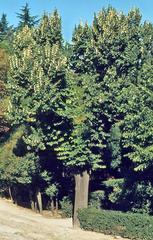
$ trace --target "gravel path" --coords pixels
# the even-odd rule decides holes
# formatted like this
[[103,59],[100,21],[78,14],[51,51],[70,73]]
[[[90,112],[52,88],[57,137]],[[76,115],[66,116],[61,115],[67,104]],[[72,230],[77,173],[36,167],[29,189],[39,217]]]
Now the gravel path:
[[38,214],[36,214],[31,211],[14,205],[8,201],[0,199],[0,240],[113,240],[118,239],[123,240],[118,237],[107,236],[102,234],[92,232],[88,232],[80,230],[76,230],[72,228],[72,219],[52,219],[44,217]]

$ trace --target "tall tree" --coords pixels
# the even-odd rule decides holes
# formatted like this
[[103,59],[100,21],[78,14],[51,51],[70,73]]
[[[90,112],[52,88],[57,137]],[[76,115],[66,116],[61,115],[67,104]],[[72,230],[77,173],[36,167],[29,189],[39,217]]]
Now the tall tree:
[[78,226],[79,222],[77,218],[77,210],[80,208],[87,207],[88,201],[89,172],[97,168],[104,168],[105,166],[103,157],[103,153],[105,146],[105,141],[106,135],[104,129],[104,124],[103,120],[100,116],[103,114],[100,110],[99,106],[103,98],[103,94],[97,81],[98,76],[95,71],[94,66],[91,60],[92,41],[92,32],[90,27],[86,23],[84,26],[81,22],[78,27],[75,27],[72,40],[72,53],[69,65],[71,70],[74,72],[74,76],[68,77],[67,84],[69,93],[68,98],[69,99],[66,103],[65,111],[67,117],[71,123],[71,128],[70,135],[67,141],[64,142],[65,147],[63,153],[67,160],[66,165],[70,165],[72,172],[74,172],[76,188],[75,196],[74,219],[74,226]]
[[63,160],[63,162],[66,167],[74,177],[75,181],[75,193],[74,214],[73,219],[74,227],[79,227],[79,222],[77,216],[77,211],[79,208],[83,208],[87,207],[88,203],[89,180],[89,176],[92,171],[98,168],[105,168],[104,163],[102,157],[102,151],[104,147],[104,143],[105,135],[103,127],[103,122],[99,123],[97,108],[97,103],[100,97],[99,95],[98,86],[96,83],[95,78],[96,77],[85,74],[80,76],[72,72],[68,74],[67,79],[66,99],[64,109],[58,112],[67,120],[68,126],[66,130],[64,138],[60,145],[56,149],[59,159]]
[[13,26],[10,26],[7,20],[7,15],[3,13],[0,20],[0,47],[6,49],[7,51],[8,52],[12,52],[10,51],[11,49],[11,45],[14,31]]
[[[104,9],[94,16],[94,19],[92,29],[92,34],[84,44],[85,35],[83,30],[84,28],[81,24],[75,30],[74,34],[73,51],[71,68],[80,75],[90,73],[96,75],[96,83],[98,88],[99,100],[96,107],[92,111],[98,110],[98,115],[97,126],[105,125],[101,131],[102,136],[108,135],[108,141],[112,140],[110,144],[112,156],[111,166],[118,171],[121,171],[121,165],[126,172],[122,171],[121,175],[129,171],[127,161],[133,161],[136,155],[139,162],[140,158],[140,145],[137,138],[134,141],[134,128],[137,124],[129,121],[133,120],[145,118],[134,109],[144,109],[146,102],[142,100],[134,101],[142,95],[142,89],[140,92],[140,79],[139,75],[147,57],[148,58],[152,51],[151,49],[152,43],[152,31],[150,25],[146,25],[144,30],[141,24],[141,15],[137,9],[130,11],[127,16],[122,13],[118,14],[116,10],[111,7]],[[151,161],[151,151],[152,142],[151,144],[149,134],[145,129],[146,137],[146,141],[150,141],[144,145],[150,148],[141,149],[143,155],[146,150],[146,154]],[[145,115],[147,120],[151,130],[152,128],[152,123],[149,116]],[[128,134],[131,136],[128,145],[125,139]],[[148,27],[148,36],[144,38],[144,32]],[[109,156],[105,155],[105,159],[108,167],[107,161],[110,162]],[[113,126],[115,127],[118,132],[118,136],[114,133]],[[133,129],[132,131],[127,132],[125,127]],[[97,128],[94,128],[96,134],[94,136],[98,135]],[[132,138],[135,143],[132,148]],[[148,112],[153,112],[149,107]],[[147,93],[152,95],[149,89]],[[145,136],[144,131],[141,137]],[[115,155],[120,154],[120,158]],[[118,154],[114,152],[118,150]],[[135,113],[138,118],[135,118]]]
[[[11,94],[11,102],[9,116],[14,126],[23,124],[25,127],[24,141],[27,147],[28,151],[36,153],[35,154],[40,161],[40,154],[47,151],[52,153],[55,142],[55,139],[60,131],[62,119],[57,115],[56,110],[60,104],[62,96],[62,92],[65,85],[65,75],[67,62],[65,57],[63,55],[59,40],[53,39],[50,43],[48,40],[48,35],[44,35],[47,31],[49,34],[55,22],[50,23],[50,19],[48,17],[46,25],[46,18],[43,17],[40,24],[37,29],[30,29],[27,25],[21,31],[16,34],[14,41],[14,54],[11,58],[11,63],[10,76],[8,84]],[[40,197],[41,182],[41,173],[37,179],[34,185]],[[41,27],[45,25],[45,30]]]
[[6,114],[8,102],[8,95],[6,87],[7,73],[9,65],[8,61],[8,57],[5,50],[4,49],[0,49],[0,136],[1,138],[4,134],[4,133],[8,131],[8,125],[6,119]]
[[7,15],[3,13],[0,21],[0,33],[2,36],[6,34],[8,30],[8,26]]
[[[152,24],[141,24],[141,16],[138,10],[131,10],[127,16],[123,14],[118,14],[114,9],[110,8],[102,11],[97,15],[95,15],[95,20],[93,26],[94,46],[95,54],[91,55],[93,60],[92,61],[95,66],[96,70],[99,74],[99,79],[104,96],[101,110],[108,113],[109,127],[108,132],[112,133],[111,129],[114,124],[118,126],[120,133],[120,141],[121,162],[117,157],[115,163],[113,158],[112,161],[111,167],[116,166],[121,173],[119,176],[126,179],[130,176],[134,176],[132,181],[136,181],[139,175],[135,172],[141,170],[141,177],[146,174],[147,169],[151,169],[152,155],[152,146],[153,142],[151,137],[152,133],[152,105],[151,101],[152,97],[152,89],[150,84],[152,77],[151,78],[152,73],[151,69],[152,63]],[[122,199],[125,199],[124,188],[123,189],[122,195]],[[115,140],[112,140],[111,146]],[[112,150],[112,158],[113,156],[113,148]]]

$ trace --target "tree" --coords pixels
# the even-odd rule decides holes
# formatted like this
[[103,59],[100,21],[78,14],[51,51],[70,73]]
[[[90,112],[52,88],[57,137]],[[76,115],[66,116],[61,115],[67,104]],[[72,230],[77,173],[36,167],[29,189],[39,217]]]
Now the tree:
[[102,152],[104,145],[105,134],[103,131],[103,124],[101,121],[101,127],[99,127],[97,107],[97,102],[99,99],[99,94],[98,87],[96,84],[94,76],[92,76],[85,74],[80,76],[71,72],[67,75],[67,89],[66,100],[64,105],[64,109],[60,109],[59,114],[67,119],[68,125],[67,129],[65,129],[65,133],[64,138],[60,145],[56,149],[59,159],[63,160],[64,164],[71,174],[74,175],[75,183],[75,195],[74,212],[73,221],[74,227],[79,227],[79,222],[77,216],[77,209],[87,207],[88,202],[88,198],[89,176],[90,172],[98,167],[104,168],[102,156]]
[[[122,14],[120,15],[114,10],[110,8],[95,15],[95,19],[93,29],[95,51],[92,60],[96,70],[99,74],[99,80],[101,84],[101,88],[104,94],[104,100],[102,103],[102,110],[107,113],[109,122],[105,122],[105,126],[112,131],[112,127],[116,125],[118,126],[120,133],[120,147],[121,161],[112,159],[111,164],[112,168],[118,164],[117,171],[120,171],[119,177],[124,179],[126,183],[124,187],[118,188],[120,192],[118,200],[121,204],[121,200],[128,199],[126,189],[129,189],[129,194],[133,191],[134,195],[134,183],[143,179],[146,179],[152,168],[152,145],[153,143],[151,138],[152,132],[152,105],[151,101],[152,97],[152,89],[150,84],[152,72],[151,68],[152,62],[152,25],[147,23],[141,24],[141,16],[138,10],[131,10],[127,16]],[[111,138],[111,147],[114,141]],[[116,183],[120,179],[115,179]],[[113,173],[115,177],[115,170]],[[114,19],[112,24],[112,18]]]
[[[65,86],[65,76],[67,61],[63,55],[59,38],[54,34],[54,39],[58,39],[57,42],[48,41],[48,35],[52,29],[52,23],[54,26],[54,13],[51,17],[52,21],[48,18],[46,24],[46,18],[43,17],[40,24],[37,29],[30,29],[27,25],[21,31],[16,33],[13,45],[14,49],[14,53],[10,62],[10,75],[8,85],[11,93],[9,114],[9,118],[11,121],[13,126],[25,125],[25,132],[23,138],[24,142],[26,145],[28,152],[33,152],[36,157],[40,160],[42,154],[48,152],[52,153],[55,142],[61,141],[55,140],[55,139],[60,131],[63,120],[57,115],[56,111],[60,104],[62,96],[63,89]],[[40,200],[42,181],[42,170],[41,168],[37,178],[33,184],[34,188],[33,188]],[[45,25],[45,29],[42,29],[42,25]],[[42,204],[40,203],[40,209]]]
[[7,53],[9,53],[10,54],[12,49],[11,48],[11,44],[13,36],[14,30],[12,25],[11,27],[8,23],[7,19],[7,15],[3,13],[0,20],[0,48],[5,49]]
[[28,5],[28,3],[25,3],[27,4],[20,9],[21,12],[19,13],[17,13],[17,17],[18,17],[20,21],[19,22],[19,26],[17,27],[22,28],[26,26],[26,25],[30,28],[34,27],[37,23],[38,25],[39,20],[37,18],[39,17],[35,16],[31,16],[30,9]]
[[[152,129],[152,123],[151,119],[152,113],[151,106],[149,109],[145,107],[146,102],[142,96],[145,96],[149,100],[152,95],[151,91],[147,88],[146,93],[142,92],[142,88],[146,89],[147,83],[141,83],[139,74],[146,64],[145,65],[146,58],[151,58],[152,34],[152,27],[148,24],[141,25],[141,15],[137,9],[131,10],[127,16],[122,13],[118,14],[116,10],[111,7],[104,9],[94,16],[94,19],[92,27],[92,33],[86,42],[84,41],[83,26],[79,25],[75,32],[74,36],[72,61],[71,68],[80,75],[85,73],[87,74],[96,75],[96,83],[98,88],[99,98],[98,105],[93,110],[97,109],[98,115],[97,123],[103,123],[103,130],[100,131],[104,138],[104,132],[107,137],[107,149],[108,147],[108,141],[112,151],[111,167],[116,171],[120,172],[120,177],[126,176],[127,172],[131,171],[135,157],[138,161],[142,160],[141,152],[145,153],[146,150],[147,161],[152,159],[152,144],[150,138],[152,133],[145,129],[141,136],[140,143],[138,140],[141,130],[136,127],[141,118],[141,124],[146,118],[146,122],[145,126],[150,126],[149,130]],[[104,154],[105,163],[108,167],[110,160],[107,155]],[[144,140],[144,136],[146,136],[144,146],[145,146],[145,150],[140,146]],[[130,134],[128,145],[125,139]],[[114,157],[120,153],[120,158]],[[147,37],[144,33],[146,33],[148,28],[148,33]],[[95,127],[95,133],[99,132]],[[132,147],[133,140],[135,144]],[[146,82],[151,81],[145,79]],[[126,127],[130,131],[126,131]],[[145,118],[144,117],[145,111],[146,113]],[[114,125],[116,129],[113,130]],[[150,70],[148,72],[152,74]],[[132,118],[134,122],[132,124]],[[149,117],[149,112],[151,113]]]
[[6,35],[9,28],[8,26],[7,15],[3,13],[0,21],[0,31],[1,39],[3,39],[5,35]]
[[6,83],[8,67],[8,57],[5,50],[4,49],[0,49],[0,137],[2,137],[4,133],[8,131],[9,127],[8,128],[8,123],[7,123],[5,115],[7,110],[8,98],[8,94],[6,88]]
[[72,72],[67,78],[67,89],[68,93],[64,111],[65,116],[68,120],[70,125],[67,138],[59,149],[61,159],[63,159],[66,166],[69,166],[71,172],[74,174],[76,187],[75,192],[75,201],[73,222],[75,227],[79,226],[79,222],[77,218],[77,209],[87,207],[88,199],[89,173],[97,168],[104,168],[105,166],[103,156],[106,135],[104,129],[104,123],[102,118],[99,117],[104,113],[100,113],[100,102],[102,101],[103,95],[99,88],[100,86],[97,82],[98,75],[96,73],[93,67],[94,66],[91,61],[90,51],[92,48],[92,32],[90,27],[86,24],[85,25],[79,24],[79,26],[75,28],[72,40],[72,53],[69,65]]

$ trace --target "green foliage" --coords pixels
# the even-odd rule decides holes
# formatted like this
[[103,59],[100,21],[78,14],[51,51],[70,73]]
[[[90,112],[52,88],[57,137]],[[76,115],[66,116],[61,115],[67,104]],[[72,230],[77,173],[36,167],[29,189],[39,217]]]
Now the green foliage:
[[[8,83],[8,87],[11,94],[8,117],[13,126],[19,125],[24,125],[25,129],[22,138],[23,143],[26,147],[26,151],[22,158],[24,161],[24,166],[20,164],[18,167],[19,174],[21,170],[28,165],[31,170],[35,167],[35,172],[26,172],[29,178],[27,185],[34,190],[38,187],[49,196],[57,195],[58,189],[58,185],[55,178],[56,174],[54,158],[54,147],[58,145],[59,140],[57,137],[61,137],[61,131],[63,120],[58,116],[57,111],[62,101],[63,93],[63,89],[65,85],[65,80],[67,61],[66,57],[63,55],[63,51],[61,48],[61,40],[55,34],[51,41],[49,41],[48,36],[53,35],[53,28],[55,31],[55,25],[59,20],[59,31],[60,29],[60,18],[56,11],[51,17],[42,17],[40,24],[36,29],[25,26],[21,30],[16,32],[13,43],[14,52],[10,59],[10,69]],[[34,162],[27,157],[27,155],[32,153],[36,159]],[[50,159],[49,167],[47,166],[48,162],[49,155]],[[35,165],[29,166],[34,163]],[[24,184],[22,180],[22,185]]]
[[[130,173],[135,174],[135,182],[138,174],[132,171],[141,172],[147,174],[145,171],[151,171],[152,167],[152,148],[153,144],[152,133],[153,126],[152,107],[152,89],[151,85],[152,79],[152,47],[153,29],[152,24],[141,24],[141,15],[137,9],[132,10],[126,15],[119,13],[114,9],[110,7],[108,9],[104,9],[95,15],[92,29],[93,33],[93,48],[91,48],[92,54],[89,55],[94,66],[95,71],[99,74],[100,87],[104,96],[101,105],[101,111],[103,111],[103,116],[106,116],[104,123],[105,129],[110,135],[107,139],[109,143],[107,146],[111,152],[111,160],[108,170],[114,175],[118,172],[120,172],[120,177],[125,178],[129,178]],[[123,198],[124,192],[120,188],[115,191],[117,195],[121,193]],[[108,156],[106,156],[106,161],[109,161]],[[118,197],[114,195],[114,202],[115,198]],[[148,36],[146,32],[148,28]],[[128,200],[130,205],[130,197]],[[130,185],[131,189],[134,186]],[[144,31],[146,34],[144,37]]]
[[79,210],[79,219],[81,227],[82,228],[89,231],[94,231],[112,235],[119,236],[131,239],[144,240],[151,240],[153,237],[153,217],[141,214],[137,214],[123,213],[115,211],[102,211],[94,209],[81,209],[83,210]]
[[7,121],[6,120],[6,114],[8,103],[8,93],[6,85],[7,75],[7,73],[9,65],[8,60],[8,56],[5,50],[4,49],[0,49],[0,138],[4,136],[5,133],[9,130]]
[[15,149],[19,139],[22,137],[24,129],[25,128],[21,127],[13,133],[7,142],[2,146],[1,145],[0,154],[0,174],[1,184],[4,185],[9,186],[15,184],[21,184],[26,185],[31,184],[36,175],[39,170],[38,160],[36,156],[32,153],[27,153],[24,157],[22,156],[17,156],[14,152]]
[[[8,164],[13,169],[12,176],[8,169],[8,176],[16,182],[42,185],[48,195],[54,195],[56,179],[49,179],[50,175],[54,178],[53,167],[47,169],[42,160],[50,158],[54,166],[53,158],[60,159],[65,168],[64,172],[77,173],[85,170],[90,171],[100,168],[105,168],[104,177],[111,178],[105,185],[110,206],[116,208],[120,205],[123,210],[142,211],[151,212],[152,204],[152,178],[150,172],[152,172],[153,148],[153,96],[152,79],[153,73],[152,62],[153,25],[149,23],[141,23],[141,15],[137,9],[131,10],[127,15],[117,12],[114,8],[110,7],[103,9],[95,15],[91,28],[87,23],[76,26],[73,35],[71,45],[65,43],[64,47],[61,31],[61,19],[56,9],[52,15],[44,14],[38,26],[34,27],[36,18],[31,16],[27,3],[19,15],[21,31],[15,33],[13,44],[13,53],[10,59],[10,71],[8,81],[8,89],[10,93],[10,100],[8,116],[13,126],[26,126],[21,140],[26,150],[21,157],[17,146],[10,149],[9,156],[4,156],[8,159]],[[94,205],[100,206],[99,200],[102,196],[93,196]],[[7,25],[6,16],[3,16],[3,25]],[[4,85],[0,83],[1,93],[3,93]],[[22,170],[26,174],[22,177]],[[29,158],[32,153],[32,162]],[[18,169],[19,175],[14,171]],[[27,169],[32,168],[32,173]],[[135,196],[136,202],[132,202]],[[112,179],[117,177],[121,179]],[[1,44],[5,44],[5,40]]]
[[[151,84],[152,80],[152,76],[151,61],[147,61],[143,66],[139,73],[137,81],[140,83],[137,86],[133,87],[133,91],[135,92],[134,99],[130,104],[130,108],[128,114],[125,118],[124,132],[123,135],[124,147],[132,149],[127,155],[133,162],[135,167],[135,171],[145,171],[143,170],[148,169],[152,166],[153,152],[153,144],[152,137],[153,131],[152,133],[153,127],[153,110],[152,106],[153,94],[153,90]],[[145,72],[148,71],[148,73]]]
[[70,67],[77,73],[90,73],[92,69],[92,64],[89,57],[89,47],[92,40],[92,33],[91,29],[88,25],[87,22],[84,26],[81,22],[79,25],[75,27],[73,34],[72,41],[73,45],[72,50],[72,54],[70,60]]
[[[105,188],[109,190],[108,199],[111,203],[115,203],[116,205],[119,204],[121,205],[120,201],[122,200],[120,199],[122,194],[124,191],[124,179],[110,179],[108,180],[103,182],[103,184],[107,187]],[[126,210],[124,209],[126,208],[122,209],[122,210]]]
[[72,210],[73,206],[71,201],[70,201],[69,197],[65,196],[64,196],[62,200],[61,199],[60,203],[62,214],[62,216],[68,218],[72,217]]
[[64,109],[58,113],[66,118],[68,123],[69,123],[67,131],[66,136],[60,147],[55,149],[57,152],[60,159],[64,160],[64,164],[74,170],[78,167],[78,170],[85,168],[91,169],[91,168],[95,169],[98,167],[104,167],[100,152],[104,147],[105,134],[103,130],[103,122],[98,122],[99,120],[97,115],[99,114],[96,108],[97,101],[100,97],[97,89],[98,87],[95,82],[95,77],[90,75],[84,74],[80,76],[71,72],[67,77],[66,101],[64,104]]
[[44,45],[48,43],[51,46],[55,44],[61,47],[63,42],[61,28],[61,18],[57,10],[56,10],[50,15],[45,13],[42,17],[40,21],[39,29],[38,27],[36,30],[35,38],[37,42],[37,44],[38,42],[40,46]]
[[12,52],[12,42],[14,30],[13,26],[9,26],[9,24],[7,20],[7,15],[3,13],[0,20],[0,48],[5,49],[7,53],[11,54]]
[[[32,184],[39,173],[39,164],[38,159],[33,153],[31,154],[29,153],[25,155],[25,156],[21,158],[21,157],[17,159],[18,161],[16,165],[16,171],[14,173],[17,185],[18,184],[20,184],[28,186],[30,184]],[[15,159],[12,159],[13,164],[15,161]]]
[[0,32],[1,40],[7,32],[8,30],[8,26],[7,15],[3,13],[0,21]]
[[110,148],[111,156],[111,166],[113,169],[118,168],[119,170],[119,166],[121,163],[121,157],[122,159],[121,152],[121,132],[119,126],[118,127],[116,123],[114,126],[113,124],[110,130],[110,136],[108,144],[109,150]]
[[153,203],[153,190],[151,182],[147,181],[139,181],[134,183],[132,191],[134,193],[130,195],[133,195],[132,200],[131,198],[132,206],[131,211],[133,212],[140,213],[144,213],[151,214],[152,216],[153,210],[152,211]]
[[105,187],[107,192],[108,198],[107,200],[111,202],[111,206],[113,209],[117,209],[123,211],[129,211],[133,212],[142,213],[152,214],[153,198],[152,184],[150,181],[146,180],[132,179],[132,175],[131,177],[122,179],[110,179],[104,182]]
[[[15,52],[11,59],[11,68],[10,73],[9,86],[11,93],[11,104],[9,114],[10,119],[13,120],[13,124],[28,124],[27,133],[24,140],[28,147],[28,149],[38,149],[45,150],[47,145],[51,145],[57,142],[54,138],[56,134],[56,124],[60,123],[60,119],[57,115],[56,112],[61,100],[61,94],[65,79],[65,75],[66,59],[63,55],[59,45],[53,42],[49,43],[45,34],[47,30],[42,28],[42,22],[44,25],[48,20],[47,28],[48,33],[52,27],[52,22],[51,24],[48,18],[47,20],[43,18],[39,27],[35,31],[30,29],[26,26],[21,32],[17,33],[14,42],[14,46]],[[41,38],[38,33],[41,33],[41,36],[46,39],[43,43],[36,40]]]
[[46,195],[50,197],[51,198],[55,197],[56,196],[58,192],[58,188],[57,188],[56,184],[51,184],[53,185],[48,186],[45,191]]
[[102,204],[105,199],[105,192],[101,190],[96,190],[98,191],[91,192],[89,196],[89,206],[99,209],[102,207]]

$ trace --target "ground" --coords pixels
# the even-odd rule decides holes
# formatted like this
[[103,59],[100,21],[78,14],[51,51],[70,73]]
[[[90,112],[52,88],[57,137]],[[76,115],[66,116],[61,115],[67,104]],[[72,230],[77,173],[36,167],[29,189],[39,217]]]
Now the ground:
[[72,228],[72,219],[57,219],[47,218],[38,214],[34,213],[30,210],[15,206],[10,202],[4,199],[0,199],[0,240],[90,240],[109,240],[122,239],[118,237],[107,236],[99,233],[90,232],[86,232],[81,230],[77,230]]

